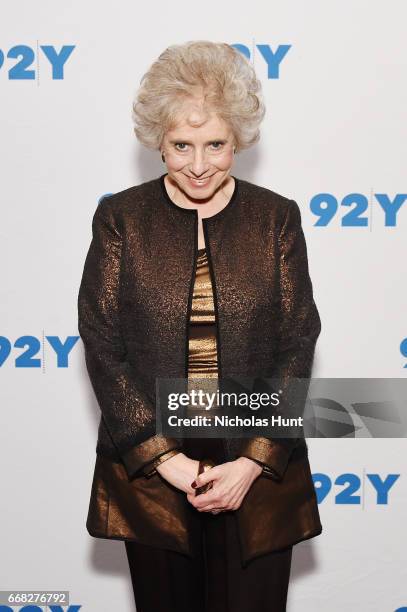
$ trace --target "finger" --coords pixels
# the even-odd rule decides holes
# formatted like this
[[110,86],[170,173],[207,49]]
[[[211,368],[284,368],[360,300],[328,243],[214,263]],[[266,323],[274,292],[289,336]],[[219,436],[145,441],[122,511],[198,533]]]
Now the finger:
[[[212,497],[206,497],[209,494],[203,494],[195,498],[194,496],[194,498],[191,503],[195,508],[199,510],[208,506],[208,505],[212,505],[214,507],[219,507],[223,504],[221,504],[219,499]],[[200,499],[204,496],[205,496],[204,500]]]
[[195,489],[195,496],[201,495],[207,492],[213,488],[213,481],[209,481],[211,482],[207,483],[201,487]]
[[[198,508],[196,509],[200,512],[210,512],[213,510],[219,510],[219,508],[218,504],[213,503],[215,504],[210,504],[206,506],[203,508]],[[226,505],[225,507],[222,508],[221,511],[227,510],[228,509]]]
[[[200,498],[207,494],[204,494],[201,495],[197,497],[196,498],[195,494],[186,494],[187,498],[190,504],[193,505],[197,510],[202,504]],[[218,501],[217,507],[219,507],[219,503]]]
[[196,489],[212,481],[216,480],[220,478],[219,469],[218,471],[216,466],[204,472],[197,476],[191,485],[192,488]]
[[232,510],[232,511],[236,510],[240,507],[242,500],[240,496],[236,498],[228,498],[224,500],[220,499],[208,504],[202,507],[196,508],[200,511],[206,512],[214,510],[218,510],[225,511]]
[[224,505],[222,496],[222,492],[211,488],[210,490],[197,496],[195,496],[193,504],[197,509],[207,506],[209,503],[217,507],[220,507]]
[[229,505],[229,499],[224,497],[223,495],[211,496],[208,495],[205,500],[201,500],[199,504],[195,504],[195,508],[199,511],[203,511],[206,512],[213,509],[220,509],[225,510]]

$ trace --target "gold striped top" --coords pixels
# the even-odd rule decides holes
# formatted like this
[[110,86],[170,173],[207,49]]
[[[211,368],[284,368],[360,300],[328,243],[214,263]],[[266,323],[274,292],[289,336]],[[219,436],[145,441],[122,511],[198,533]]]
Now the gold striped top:
[[[198,249],[196,267],[196,272],[189,324],[188,382],[188,390],[190,394],[192,389],[201,390],[207,393],[215,393],[218,388],[218,372],[216,326],[213,292],[206,249]],[[198,415],[213,416],[213,411],[206,411],[203,404],[189,405],[186,412],[191,416]],[[218,408],[216,402],[212,409]],[[201,379],[194,383],[194,379]]]
[[188,378],[217,378],[218,374],[216,330],[216,326],[212,284],[209,271],[209,267],[206,248],[198,249],[196,269],[196,274],[193,292],[189,330]]

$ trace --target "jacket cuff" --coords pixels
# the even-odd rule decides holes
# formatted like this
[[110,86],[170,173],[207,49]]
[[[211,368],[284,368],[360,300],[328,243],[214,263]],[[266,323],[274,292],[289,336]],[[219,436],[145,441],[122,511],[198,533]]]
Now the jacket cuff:
[[290,457],[290,453],[286,447],[274,440],[258,437],[242,441],[241,449],[239,454],[247,457],[263,465],[263,474],[278,480],[282,480]]
[[180,452],[180,449],[173,449],[161,455],[153,461],[145,465],[142,469],[142,473],[147,477],[151,477],[157,472],[156,468],[167,460]]
[[160,433],[149,438],[140,444],[132,448],[122,455],[122,460],[128,476],[131,480],[138,472],[142,471],[142,468],[170,450],[180,449],[181,445],[178,439],[164,437]]

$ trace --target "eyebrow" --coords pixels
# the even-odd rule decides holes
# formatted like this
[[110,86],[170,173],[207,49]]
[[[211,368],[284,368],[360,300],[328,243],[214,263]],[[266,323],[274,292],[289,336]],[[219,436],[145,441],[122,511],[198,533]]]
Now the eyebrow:
[[[172,139],[169,141],[171,144],[175,144],[181,142],[185,144],[194,144],[189,141],[181,138],[177,138],[179,139]],[[205,144],[209,144],[213,142],[227,142],[227,139],[225,138],[214,138],[204,143]]]

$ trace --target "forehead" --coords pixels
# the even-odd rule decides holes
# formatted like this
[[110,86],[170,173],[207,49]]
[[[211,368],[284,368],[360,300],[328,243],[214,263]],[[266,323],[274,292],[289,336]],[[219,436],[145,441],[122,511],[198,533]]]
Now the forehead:
[[225,121],[214,113],[204,113],[198,110],[189,109],[189,112],[180,115],[178,122],[174,127],[167,131],[167,137],[172,138],[212,138],[227,137],[230,132],[230,127]]

